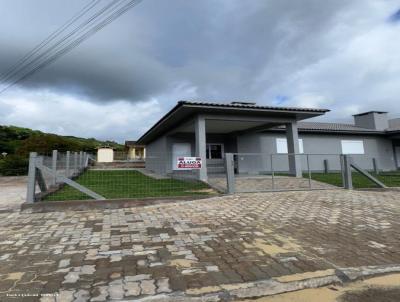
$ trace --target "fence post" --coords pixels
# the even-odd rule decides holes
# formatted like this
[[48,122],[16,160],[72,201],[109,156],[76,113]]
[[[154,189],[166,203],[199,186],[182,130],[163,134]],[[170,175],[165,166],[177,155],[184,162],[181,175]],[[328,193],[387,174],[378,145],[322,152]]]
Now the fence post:
[[83,156],[83,151],[80,151],[79,154],[79,173],[82,168]]
[[74,170],[73,174],[75,175],[77,173],[78,169],[78,154],[75,150],[74,155]]
[[275,190],[275,182],[274,175],[275,177],[274,173],[275,175],[274,169],[273,154],[270,155],[271,161],[271,174],[272,190]]
[[29,203],[33,203],[35,200],[35,195],[36,175],[36,165],[37,153],[35,152],[30,152],[29,159],[28,178],[27,189],[26,202]]
[[377,175],[379,175],[379,166],[376,158],[371,159],[373,160],[373,165],[374,173]]
[[66,168],[65,172],[67,179],[70,175],[70,151],[67,151],[66,154],[66,166],[65,170]]
[[327,174],[329,173],[329,164],[327,159],[324,159],[324,173]]
[[351,157],[348,155],[343,155],[343,172],[344,177],[343,182],[345,190],[346,189],[353,189],[352,177],[351,164]]
[[235,193],[235,185],[234,166],[234,161],[233,154],[231,153],[226,153],[225,156],[226,173],[227,185],[227,192],[228,194],[232,194]]
[[56,183],[56,178],[55,174],[56,176],[57,166],[57,152],[58,154],[57,150],[53,150],[52,153],[52,168],[53,174],[55,176],[53,176],[51,181],[51,185],[55,185]]
[[[35,172],[37,183],[42,193],[47,191],[47,187],[45,179],[41,170],[42,169],[40,169],[36,167]],[[43,166],[43,156],[37,156],[36,161],[36,166],[40,165]]]
[[307,154],[306,159],[307,163],[308,179],[309,185],[309,189],[313,188],[312,187],[312,178],[310,165],[309,158],[309,154]]

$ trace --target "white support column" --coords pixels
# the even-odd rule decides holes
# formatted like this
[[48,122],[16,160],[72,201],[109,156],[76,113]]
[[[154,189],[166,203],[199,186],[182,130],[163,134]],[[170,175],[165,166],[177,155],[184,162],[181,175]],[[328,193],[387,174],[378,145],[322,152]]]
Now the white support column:
[[205,120],[203,116],[199,115],[195,117],[195,150],[195,154],[197,157],[201,157],[202,161],[202,167],[199,171],[199,175],[198,176],[200,181],[207,181],[207,175],[206,154],[206,133]]
[[289,170],[292,175],[296,177],[302,177],[301,160],[300,156],[298,154],[300,153],[299,146],[298,130],[297,125],[297,121],[296,121],[286,124],[287,145],[288,149]]

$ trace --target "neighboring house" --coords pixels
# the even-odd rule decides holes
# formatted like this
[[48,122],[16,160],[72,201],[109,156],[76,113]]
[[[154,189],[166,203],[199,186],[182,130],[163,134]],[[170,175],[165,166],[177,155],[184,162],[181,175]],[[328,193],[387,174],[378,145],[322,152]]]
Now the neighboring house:
[[145,145],[137,144],[136,141],[125,141],[125,150],[127,151],[128,155],[128,160],[141,160],[145,159],[146,155]]
[[[305,166],[306,154],[308,154],[310,169],[314,171],[322,171],[324,167],[324,160],[329,162],[331,170],[340,170],[339,154],[352,154],[359,165],[366,169],[373,169],[373,158],[381,170],[394,170],[400,168],[400,119],[388,120],[386,112],[374,111],[354,115],[355,124],[303,122],[303,120],[323,115],[330,110],[323,109],[259,106],[254,103],[236,102],[227,104],[181,101],[136,142],[147,147],[146,168],[161,174],[184,173],[188,176],[194,176],[206,182],[210,174],[224,171],[224,153],[236,153],[240,163],[236,167],[238,173],[256,173],[272,171],[270,157],[273,157],[273,171],[289,171],[300,178]],[[176,164],[177,158],[183,156],[197,156],[207,160],[200,171],[177,171]],[[289,156],[288,154],[300,154],[297,156]]]
[[105,147],[101,147],[97,148],[97,162],[102,163],[106,163],[113,162],[114,160],[114,151],[112,147],[104,146]]

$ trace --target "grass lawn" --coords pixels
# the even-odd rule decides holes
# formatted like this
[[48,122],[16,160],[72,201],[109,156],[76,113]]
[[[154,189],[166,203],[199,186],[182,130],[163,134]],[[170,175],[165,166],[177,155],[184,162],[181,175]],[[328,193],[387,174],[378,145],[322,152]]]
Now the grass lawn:
[[[383,172],[378,175],[371,173],[371,174],[387,186],[390,187],[400,187],[400,171],[395,171],[393,172]],[[327,173],[329,174],[321,173],[312,173],[312,179],[318,181],[327,183],[333,185],[338,186],[342,186],[342,182],[341,173]],[[357,172],[352,173],[353,184],[354,188],[376,188],[377,186],[372,182],[361,174]],[[308,178],[308,175],[303,176]]]
[[[180,196],[203,195],[209,195],[214,193],[205,183],[195,181],[187,181],[172,179],[155,179],[147,176],[137,171],[128,170],[112,171],[108,170],[100,171],[89,170],[74,180],[84,186],[108,199],[127,198],[159,197]],[[63,188],[45,197],[44,201],[80,200],[92,198],[67,185],[66,184]]]

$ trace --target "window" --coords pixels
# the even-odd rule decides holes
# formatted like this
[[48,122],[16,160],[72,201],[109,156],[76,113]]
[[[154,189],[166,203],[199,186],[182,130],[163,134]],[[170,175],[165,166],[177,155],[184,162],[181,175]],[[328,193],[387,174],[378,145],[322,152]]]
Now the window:
[[[285,138],[277,138],[276,141],[277,149],[277,153],[286,154],[288,153],[287,139]],[[300,139],[298,140],[299,144],[299,153],[304,153],[303,139]]]
[[221,144],[207,144],[206,147],[206,153],[207,159],[222,159],[223,157],[223,145]]
[[362,140],[342,140],[341,143],[342,150],[342,154],[364,154],[364,145]]

